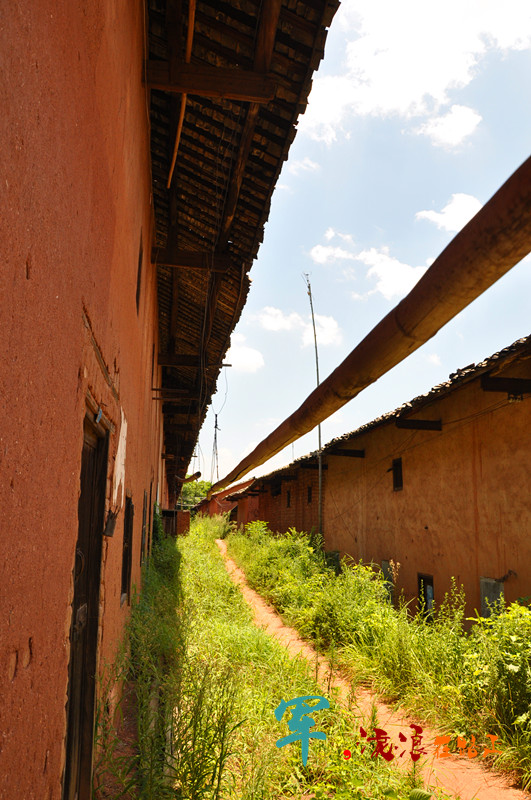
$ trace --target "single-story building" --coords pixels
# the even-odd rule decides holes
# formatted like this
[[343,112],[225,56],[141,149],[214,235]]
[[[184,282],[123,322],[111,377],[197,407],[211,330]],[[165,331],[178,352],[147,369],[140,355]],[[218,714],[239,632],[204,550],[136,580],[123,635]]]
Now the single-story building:
[[[488,604],[502,597],[509,603],[531,595],[531,506],[529,501],[531,480],[531,336],[518,341],[480,363],[455,371],[444,384],[355,430],[331,441],[323,449],[323,532],[326,550],[352,556],[356,560],[379,565],[389,580],[396,579],[395,592],[403,592],[407,600],[422,597],[426,606],[442,602],[453,578],[465,588],[468,616],[476,609],[488,615]],[[258,494],[258,517],[268,522],[273,531],[285,531],[291,526],[304,531],[317,526],[316,481],[317,454],[312,454],[255,481],[247,491]]]

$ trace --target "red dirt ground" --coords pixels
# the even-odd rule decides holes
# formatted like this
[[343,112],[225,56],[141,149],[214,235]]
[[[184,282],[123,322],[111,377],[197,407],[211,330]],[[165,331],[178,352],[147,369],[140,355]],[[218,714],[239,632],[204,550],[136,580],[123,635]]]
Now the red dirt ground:
[[[512,787],[508,778],[493,773],[476,761],[468,761],[462,757],[436,758],[434,742],[437,732],[421,722],[423,730],[423,742],[430,755],[420,764],[425,786],[440,787],[449,794],[461,800],[530,800],[531,795],[525,791]],[[338,689],[339,697],[345,700],[351,693],[351,685],[336,672],[332,670],[325,658],[317,655],[315,650],[300,638],[296,630],[285,625],[276,611],[264,601],[262,597],[249,587],[244,574],[227,555],[226,543],[218,538],[216,542],[224,559],[226,568],[235,584],[239,586],[246,601],[253,610],[255,624],[263,629],[286,647],[291,656],[295,657],[299,655],[315,665],[317,657],[319,662],[318,679],[321,686],[328,689],[329,684]],[[368,720],[374,704],[380,725],[397,743],[399,731],[407,731],[412,721],[419,721],[406,718],[379,701],[369,691],[357,689],[355,693],[355,703],[363,720]]]

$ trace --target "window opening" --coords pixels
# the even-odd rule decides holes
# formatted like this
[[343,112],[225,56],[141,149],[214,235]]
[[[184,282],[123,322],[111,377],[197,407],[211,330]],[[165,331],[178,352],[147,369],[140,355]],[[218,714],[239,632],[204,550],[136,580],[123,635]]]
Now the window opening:
[[389,602],[392,602],[393,598],[394,588],[394,578],[390,562],[389,560],[381,560],[381,567]]
[[433,615],[434,597],[434,591],[433,576],[425,574],[418,574],[418,592],[420,611],[427,619],[431,620]]
[[289,490],[287,490],[287,492],[286,496],[287,500],[286,507],[289,508],[291,507],[291,491]]
[[481,614],[482,617],[489,617],[497,612],[497,608],[504,600],[503,582],[494,579],[481,577],[480,580]]
[[307,500],[308,504],[311,504],[312,502],[312,486],[308,486],[307,489]]
[[393,491],[399,491],[403,489],[402,458],[393,459],[392,465],[393,481]]
[[140,566],[143,562],[146,554],[147,530],[147,491],[144,491],[142,518],[141,548],[140,549]]
[[124,520],[123,548],[122,555],[121,595],[121,605],[126,601],[130,603],[131,570],[132,564],[132,548],[133,530],[134,506],[130,496],[126,496]]
[[136,309],[138,315],[139,309],[140,300],[141,284],[142,273],[143,259],[143,242],[142,231],[141,231],[139,251],[137,273],[136,300]]

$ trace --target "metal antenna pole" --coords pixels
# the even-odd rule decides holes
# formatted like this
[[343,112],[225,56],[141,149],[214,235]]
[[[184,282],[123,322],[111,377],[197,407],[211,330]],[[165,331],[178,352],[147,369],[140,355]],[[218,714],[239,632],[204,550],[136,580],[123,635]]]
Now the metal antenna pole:
[[[321,426],[319,423],[318,428],[318,532],[322,536],[322,456],[321,433]],[[306,283],[308,296],[309,296],[314,337],[315,355],[316,369],[317,387],[320,383],[319,373],[318,354],[317,339],[312,294],[309,274],[303,272],[303,277]]]

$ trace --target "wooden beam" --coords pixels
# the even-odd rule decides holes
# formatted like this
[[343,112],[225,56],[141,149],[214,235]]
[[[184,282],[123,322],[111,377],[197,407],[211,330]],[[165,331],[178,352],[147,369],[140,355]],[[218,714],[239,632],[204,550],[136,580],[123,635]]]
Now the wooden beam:
[[513,395],[519,395],[527,393],[531,393],[531,379],[522,378],[500,377],[492,377],[489,375],[483,375],[481,378],[481,387],[483,391],[498,392],[507,393]]
[[[199,354],[193,354],[158,353],[158,365],[161,366],[176,368],[183,367],[199,368]],[[230,367],[233,365],[226,363],[213,364],[203,365],[203,369],[207,370],[218,369],[222,367]]]
[[254,65],[255,69],[261,72],[268,72],[270,68],[278,24],[280,12],[282,5],[282,0],[263,0],[260,21],[257,36],[257,40],[254,61]]
[[[174,171],[182,130],[186,108],[187,98],[187,93],[181,94],[181,103],[179,117],[172,158],[166,188],[170,187]],[[185,63],[190,64],[192,48],[195,22],[196,0],[189,0],[188,5],[188,26],[185,53]],[[170,59],[172,64],[171,70],[173,71],[175,67],[175,49],[172,47]]]
[[[231,177],[225,205],[219,241],[224,244],[228,238],[230,229],[233,221],[240,192],[245,168],[248,160],[259,110],[259,105],[255,102],[250,105],[240,141],[240,147],[237,159]],[[264,0],[257,34],[257,42],[254,60],[254,69],[267,74],[270,68],[278,24],[282,0]]]
[[171,433],[186,432],[190,432],[195,430],[197,426],[189,423],[169,423],[165,426],[169,431]]
[[[235,215],[245,170],[250,153],[260,106],[255,100],[249,107],[240,140],[239,152],[230,179],[218,241],[222,247],[226,245]],[[282,0],[264,0],[257,32],[257,42],[254,60],[254,67],[259,73],[267,73],[270,68],[278,24]],[[220,276],[216,275],[211,287],[204,340],[208,344],[212,329],[221,287],[221,280],[215,280]]]
[[179,305],[179,281],[177,272],[173,272],[171,276],[172,284],[172,300],[170,318],[170,335],[173,346],[178,336],[180,322]]
[[177,269],[189,269],[210,270],[214,272],[226,272],[232,265],[232,260],[227,253],[214,253],[210,251],[197,251],[176,249],[168,248],[164,249],[158,248],[153,248],[152,255],[152,262],[162,266]]
[[326,456],[337,456],[359,458],[365,458],[365,449],[350,449],[338,448],[330,451],[326,451]]
[[250,151],[259,110],[259,105],[253,102],[249,108],[240,141],[240,147],[237,159],[231,175],[224,211],[223,221],[219,238],[220,243],[225,243],[229,237],[229,233],[235,214],[244,174]]
[[182,388],[160,387],[152,387],[152,391],[160,393],[162,395],[173,397],[175,396],[188,397],[188,396],[193,397],[195,393],[195,390],[191,388]]
[[199,354],[184,354],[158,353],[158,366],[175,367],[197,367],[199,364]]
[[[176,398],[172,399],[168,398],[161,398],[163,404],[168,406],[168,413],[165,413],[165,417],[171,416],[179,414],[185,415],[189,414],[193,415],[197,415],[199,408],[199,403],[197,400],[191,401],[184,400],[181,398]],[[163,412],[164,414],[164,407]]]
[[[179,395],[165,394],[160,395],[152,396],[152,400],[170,404],[182,404],[189,399],[191,400],[196,395],[188,394]],[[185,408],[185,405],[182,406]]]
[[400,417],[395,420],[396,427],[402,429],[417,430],[438,431],[442,430],[442,420],[426,420],[420,419],[400,418]]
[[[304,469],[315,469],[315,470],[319,469],[319,467],[318,463],[307,463],[303,464],[297,465]],[[322,469],[324,470],[328,469],[328,465],[326,464],[322,464]]]
[[183,93],[213,98],[223,98],[256,103],[267,103],[275,97],[277,82],[262,72],[211,66],[206,64],[187,64],[181,61],[175,69],[171,69],[169,61],[148,60],[146,64],[146,81],[149,88],[176,93]]

